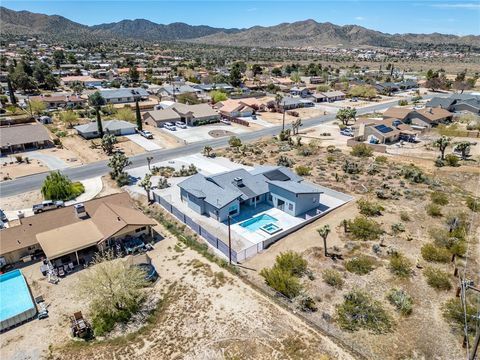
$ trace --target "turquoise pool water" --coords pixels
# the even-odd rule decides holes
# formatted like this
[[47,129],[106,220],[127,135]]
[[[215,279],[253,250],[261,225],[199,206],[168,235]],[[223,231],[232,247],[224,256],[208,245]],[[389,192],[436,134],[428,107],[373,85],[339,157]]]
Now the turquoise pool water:
[[262,227],[266,225],[271,224],[278,221],[277,219],[269,215],[265,214],[254,217],[240,224],[240,226],[247,229],[252,232],[254,232],[258,230]]
[[27,311],[35,308],[34,303],[26,282],[20,270],[16,270],[0,275],[0,321],[2,322],[8,319],[14,318],[14,317]]

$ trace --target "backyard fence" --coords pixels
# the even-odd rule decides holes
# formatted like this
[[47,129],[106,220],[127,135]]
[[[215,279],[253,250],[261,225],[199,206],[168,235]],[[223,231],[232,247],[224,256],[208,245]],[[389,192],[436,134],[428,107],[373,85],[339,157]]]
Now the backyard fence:
[[[167,200],[155,193],[154,192],[154,197],[155,201],[161,205],[165,209],[179,220],[186,225],[193,231],[203,238],[207,243],[219,251],[229,259],[229,246],[220,239],[212,234],[203,227],[197,223],[191,218],[178,209],[167,201]],[[237,251],[231,249],[232,262],[237,263],[238,261],[242,261],[247,258],[243,256],[244,252],[242,250],[242,256],[238,256]],[[253,256],[253,254],[249,256]]]

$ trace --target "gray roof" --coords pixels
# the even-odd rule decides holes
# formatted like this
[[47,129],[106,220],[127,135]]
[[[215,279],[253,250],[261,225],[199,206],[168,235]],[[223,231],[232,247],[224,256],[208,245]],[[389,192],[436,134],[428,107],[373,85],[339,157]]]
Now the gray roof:
[[182,118],[180,116],[177,112],[170,108],[165,109],[157,110],[156,110],[145,113],[144,118],[148,115],[150,115],[154,121],[174,121],[172,122],[178,121]]
[[176,86],[168,85],[164,85],[158,90],[160,91],[164,91],[171,95],[175,94],[176,95],[187,93],[194,93],[199,92],[202,90],[194,88],[188,85],[174,85]]
[[296,194],[304,194],[319,193],[323,193],[319,189],[313,186],[303,182],[287,181],[272,180],[268,180],[267,183],[268,183],[281,188],[289,192]]
[[126,98],[131,97],[137,96],[144,97],[148,97],[149,95],[147,91],[145,89],[141,88],[121,88],[119,89],[113,89],[101,90],[100,92],[103,98],[108,99]]
[[0,147],[5,147],[30,143],[37,142],[51,141],[51,138],[49,132],[46,127],[40,124],[19,124],[21,125],[5,126],[0,127]]
[[[105,131],[112,131],[131,128],[136,128],[136,125],[126,121],[120,120],[112,120],[108,121],[102,121],[103,129]],[[83,133],[88,133],[97,131],[97,121],[93,121],[87,124],[79,125],[74,127],[78,132]]]
[[[256,168],[250,172],[244,169],[238,169],[207,177],[201,174],[197,174],[179,183],[178,186],[194,196],[201,199],[218,209],[222,208],[236,199],[247,200],[252,198],[269,192],[269,183],[283,188],[288,191],[295,193],[321,193],[320,190],[311,185],[301,183],[303,179],[286,168],[277,166],[266,166]],[[235,179],[241,179],[240,185]]]
[[217,112],[213,110],[211,106],[205,103],[200,104],[190,105],[179,103],[175,103],[168,108],[171,109],[180,114],[186,114],[191,112],[195,118],[210,117],[219,116]]
[[426,104],[427,107],[441,107],[445,109],[449,109],[450,106],[455,103],[456,100],[452,98],[448,98],[434,97],[428,102]]

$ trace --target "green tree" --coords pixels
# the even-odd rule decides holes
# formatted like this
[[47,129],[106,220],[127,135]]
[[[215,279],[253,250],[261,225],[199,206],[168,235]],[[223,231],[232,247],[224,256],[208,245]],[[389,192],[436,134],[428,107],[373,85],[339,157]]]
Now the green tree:
[[140,75],[136,67],[132,66],[129,70],[129,76],[130,80],[134,83],[137,83],[139,80]]
[[319,229],[317,229],[318,234],[322,237],[324,245],[324,254],[326,258],[328,256],[327,245],[327,238],[331,230],[328,224],[326,225]]
[[451,142],[451,138],[444,136],[441,137],[437,139],[433,142],[433,146],[438,148],[441,154],[441,160],[444,160],[445,158],[445,153],[446,149],[449,145]]
[[57,171],[50,173],[46,178],[41,188],[41,192],[45,200],[61,200],[66,201],[75,198],[84,192],[84,188],[82,184],[78,182],[74,183],[66,176]]
[[103,150],[107,155],[111,155],[113,152],[115,144],[117,144],[117,139],[115,135],[111,134],[105,134],[102,138],[101,142],[101,146]]
[[212,104],[213,102],[214,104],[218,102],[224,101],[228,99],[228,97],[226,93],[220,90],[214,90],[210,92],[210,96],[212,100]]
[[342,108],[338,110],[336,115],[336,119],[341,121],[343,125],[348,126],[349,121],[352,119],[355,121],[356,119],[356,109]]
[[100,111],[101,107],[101,106],[105,105],[106,102],[99,91],[97,91],[88,97],[88,99],[90,106],[94,107],[96,111],[97,127],[100,137],[103,137],[104,133],[103,128]]
[[471,143],[468,141],[463,141],[456,144],[455,149],[456,151],[460,151],[462,160],[466,160],[467,158],[467,154],[468,154],[471,147]]
[[41,100],[29,100],[29,105],[28,107],[30,111],[32,116],[35,115],[39,116],[40,115],[45,112],[46,108],[46,104]]
[[115,111],[115,118],[117,119],[126,121],[131,122],[135,121],[135,115],[131,108],[128,106],[126,106],[122,108]]
[[237,62],[232,65],[230,72],[230,81],[231,85],[236,87],[240,86],[240,85],[242,81],[242,74],[246,71],[246,67],[245,63],[241,62]]
[[59,66],[64,63],[65,63],[66,57],[65,59],[65,54],[63,50],[55,50],[53,53],[53,59],[55,66],[57,69],[61,67]]
[[112,170],[111,169],[110,175],[112,179],[117,180],[123,176],[125,176],[124,170],[127,166],[131,165],[131,162],[123,153],[117,152],[110,159],[108,163],[108,165]]
[[140,112],[139,101],[137,98],[135,102],[136,106],[136,122],[138,130],[142,131],[143,129],[143,124],[141,114]]
[[14,89],[12,83],[10,75],[7,75],[7,86],[8,88],[10,101],[12,105],[16,105],[17,103],[16,98],[14,93]]
[[65,123],[67,126],[67,128],[73,128],[73,124],[75,124],[78,120],[79,117],[77,113],[71,110],[66,111],[62,112],[61,112],[59,116],[61,121]]
[[229,140],[229,146],[234,149],[235,149],[236,152],[238,152],[238,149],[242,146],[242,142],[241,141],[238,137],[234,136],[232,136]]
[[297,72],[293,72],[292,74],[291,72],[290,79],[295,83],[299,83],[301,82],[301,78],[299,73]]

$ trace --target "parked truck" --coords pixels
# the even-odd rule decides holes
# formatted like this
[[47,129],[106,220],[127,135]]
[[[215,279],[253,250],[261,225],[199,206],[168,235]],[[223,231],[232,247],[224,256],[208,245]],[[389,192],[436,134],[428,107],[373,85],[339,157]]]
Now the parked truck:
[[45,200],[42,203],[33,205],[32,209],[34,213],[35,214],[54,209],[61,208],[65,206],[64,202],[62,201]]

